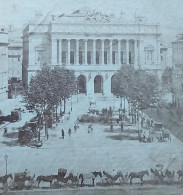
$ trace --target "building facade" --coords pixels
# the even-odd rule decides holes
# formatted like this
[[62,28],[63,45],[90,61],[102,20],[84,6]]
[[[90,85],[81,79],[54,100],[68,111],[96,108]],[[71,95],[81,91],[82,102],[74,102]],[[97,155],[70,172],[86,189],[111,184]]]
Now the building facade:
[[23,47],[20,30],[16,29],[15,29],[11,27],[8,32],[8,39],[9,43],[8,48],[8,65],[9,63],[8,70],[8,74],[10,80],[13,76],[13,78],[17,78],[18,80],[22,80],[22,59]]
[[2,102],[7,99],[8,99],[8,32],[6,31],[4,27],[0,27],[0,102]]
[[42,17],[41,14],[37,14],[35,21],[30,22],[25,28],[23,32],[23,82],[25,87],[27,87],[32,75],[44,65],[48,65],[52,66],[59,65],[64,66],[68,69],[74,70],[78,81],[78,88],[80,92],[84,92],[89,96],[95,93],[101,93],[105,95],[111,95],[111,81],[114,74],[123,66],[133,65],[136,68],[140,68],[144,70],[149,71],[157,75],[160,79],[162,75],[160,52],[160,40],[159,25],[155,24],[146,24],[143,18],[137,17],[132,22],[123,21],[123,19],[105,15],[99,12],[92,11],[88,12],[82,12],[80,9],[70,14],[51,15]]
[[180,35],[176,41],[172,42],[172,49],[173,53],[172,57],[173,71],[173,100],[174,104],[178,107],[183,107],[183,34],[181,35]]

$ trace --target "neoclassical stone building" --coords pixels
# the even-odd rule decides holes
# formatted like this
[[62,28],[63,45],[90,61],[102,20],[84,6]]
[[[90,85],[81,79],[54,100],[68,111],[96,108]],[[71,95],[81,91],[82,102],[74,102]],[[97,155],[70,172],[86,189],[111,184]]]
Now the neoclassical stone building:
[[111,95],[111,85],[112,75],[123,66],[133,65],[136,68],[140,68],[149,71],[151,71],[161,77],[162,68],[160,62],[160,40],[159,25],[155,24],[146,24],[143,18],[138,17],[134,18],[134,21],[129,22],[125,21],[121,18],[116,18],[112,15],[108,16],[96,11],[84,11],[78,10],[71,14],[49,15],[43,17],[40,13],[36,14],[35,21],[30,22],[25,28],[23,32],[23,81],[26,88],[33,74],[43,66],[47,65],[51,66],[60,65],[64,66],[68,69],[74,70],[78,81],[78,90],[85,93],[89,96],[95,93],[104,93],[106,96]]

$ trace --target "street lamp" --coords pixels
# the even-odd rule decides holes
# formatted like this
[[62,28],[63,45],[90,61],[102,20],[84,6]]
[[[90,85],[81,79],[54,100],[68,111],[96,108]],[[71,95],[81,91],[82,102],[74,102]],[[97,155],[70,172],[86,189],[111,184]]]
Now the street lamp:
[[9,155],[5,154],[4,158],[6,162],[6,176],[7,174],[7,166],[8,156]]

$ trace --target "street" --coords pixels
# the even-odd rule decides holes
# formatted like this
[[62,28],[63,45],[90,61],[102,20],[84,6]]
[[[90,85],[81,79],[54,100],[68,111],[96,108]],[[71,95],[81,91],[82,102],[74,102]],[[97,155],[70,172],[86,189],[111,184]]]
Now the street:
[[133,187],[126,186],[122,187],[117,187],[107,188],[109,187],[103,188],[89,188],[68,189],[54,190],[34,191],[27,191],[9,192],[5,194],[10,195],[61,195],[59,194],[66,195],[112,195],[121,195],[119,194],[126,195],[172,195],[182,195],[183,193],[183,188],[180,188],[180,186],[131,186]]

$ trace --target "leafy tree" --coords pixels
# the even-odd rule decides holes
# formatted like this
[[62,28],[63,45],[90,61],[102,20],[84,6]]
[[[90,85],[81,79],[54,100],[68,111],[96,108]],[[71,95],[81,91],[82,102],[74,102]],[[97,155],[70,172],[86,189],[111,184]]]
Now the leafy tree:
[[123,97],[133,104],[134,110],[138,109],[143,110],[141,109],[146,109],[150,107],[157,107],[161,99],[163,94],[156,76],[148,73],[146,71],[139,69],[140,70],[136,70],[131,66],[124,66],[115,74],[114,78],[113,87],[112,85],[113,92],[116,96]]
[[38,112],[40,111],[43,112],[47,109],[52,110],[55,106],[56,110],[56,116],[57,114],[57,109],[59,104],[64,100],[64,101],[72,95],[76,89],[76,84],[74,72],[66,69],[59,66],[55,66],[52,70],[50,67],[46,66],[36,73],[36,74],[31,80],[29,85],[27,94],[25,98],[27,102],[27,104],[33,108]]

